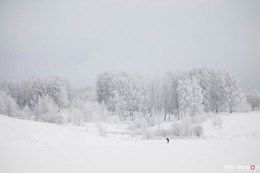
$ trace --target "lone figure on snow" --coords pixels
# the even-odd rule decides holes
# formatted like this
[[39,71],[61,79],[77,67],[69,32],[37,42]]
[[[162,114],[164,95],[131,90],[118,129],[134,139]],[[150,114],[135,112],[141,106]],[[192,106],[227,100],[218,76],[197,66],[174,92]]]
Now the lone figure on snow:
[[170,140],[168,140],[170,139],[166,137],[167,142],[168,144]]

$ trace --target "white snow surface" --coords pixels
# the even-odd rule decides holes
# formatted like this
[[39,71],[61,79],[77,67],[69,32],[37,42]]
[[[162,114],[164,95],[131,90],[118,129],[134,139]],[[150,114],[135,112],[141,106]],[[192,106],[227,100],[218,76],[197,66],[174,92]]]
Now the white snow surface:
[[[122,124],[102,123],[88,123],[82,127],[67,125],[60,125],[16,119],[2,115],[0,115],[0,173],[105,173],[109,172],[114,173],[180,173],[184,172],[190,173],[194,172],[203,173],[218,173],[225,172],[224,165],[260,165],[260,112],[251,112],[249,113],[235,113],[227,115],[222,115],[223,122],[222,127],[214,126],[210,120],[203,123],[204,131],[204,137],[196,139],[171,139],[169,145],[164,138],[153,140],[144,140],[138,139],[129,135],[126,127]],[[110,133],[104,136],[100,136],[100,126]]]

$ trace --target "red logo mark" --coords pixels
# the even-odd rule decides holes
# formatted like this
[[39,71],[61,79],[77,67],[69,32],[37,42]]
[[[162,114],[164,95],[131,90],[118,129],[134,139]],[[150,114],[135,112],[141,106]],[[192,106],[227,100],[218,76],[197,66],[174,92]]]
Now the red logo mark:
[[255,165],[251,165],[250,168],[251,170],[255,170]]

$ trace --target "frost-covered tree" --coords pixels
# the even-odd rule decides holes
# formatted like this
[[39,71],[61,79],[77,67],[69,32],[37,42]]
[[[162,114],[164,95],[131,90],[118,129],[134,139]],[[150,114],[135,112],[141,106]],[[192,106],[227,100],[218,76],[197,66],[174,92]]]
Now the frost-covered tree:
[[203,94],[202,89],[199,84],[196,78],[192,77],[193,78],[185,77],[183,79],[179,79],[178,82],[178,88],[177,88],[179,104],[180,106],[180,113],[185,116],[186,115],[194,116],[195,115],[202,112],[203,110]]
[[195,77],[197,80],[202,89],[203,93],[203,103],[202,103],[204,107],[204,111],[206,112],[210,112],[212,108],[211,104],[210,106],[211,100],[211,95],[210,93],[212,85],[211,84],[211,74],[212,74],[211,70],[204,68],[196,68],[192,70],[191,70],[189,74],[191,77]]
[[251,107],[247,100],[246,94],[242,92],[240,92],[238,97],[238,101],[234,108],[234,111],[239,112],[247,112],[251,111],[252,108]]
[[125,118],[125,119],[129,116],[133,118],[131,119],[135,118],[133,116],[134,112],[138,111],[140,100],[139,100],[141,92],[140,88],[138,84],[139,81],[134,77],[136,76],[129,75],[125,73],[118,73],[115,77],[114,86],[115,90],[114,91],[114,99],[116,110],[119,114],[120,116]]
[[[246,110],[249,101],[254,110],[259,109],[259,93],[249,93],[246,101],[237,79],[230,74],[222,71],[204,68],[197,68],[188,72],[178,73],[173,73],[169,72],[162,77],[151,77],[107,71],[99,75],[97,79],[95,88],[88,88],[77,90],[71,90],[70,84],[65,79],[58,77],[41,78],[35,77],[23,82],[8,82],[6,81],[0,82],[0,90],[3,90],[9,98],[10,102],[8,110],[13,110],[13,106],[17,103],[22,111],[22,117],[27,111],[29,115],[34,111],[38,118],[47,121],[54,121],[47,117],[43,118],[40,116],[47,115],[47,111],[54,112],[57,107],[60,112],[69,107],[70,117],[74,119],[76,125],[81,121],[91,121],[105,117],[103,112],[110,111],[115,115],[117,115],[123,119],[129,119],[133,120],[137,117],[140,119],[146,119],[149,121],[153,119],[170,120],[173,115],[180,120],[182,115],[188,115],[192,116],[202,111],[209,112],[230,111],[228,112],[241,111],[240,107]],[[7,110],[5,101],[1,100],[2,105],[1,110]],[[49,100],[50,105],[46,104]]]
[[238,84],[238,80],[233,76],[230,73],[226,73],[225,76],[226,81],[225,82],[225,86],[224,90],[225,90],[225,100],[230,113],[232,113],[237,105],[239,104],[240,99],[240,95],[241,91]]
[[17,103],[20,108],[24,107],[27,103],[26,92],[26,87],[25,82],[21,82],[7,81],[1,81],[0,84],[0,90],[4,91],[9,95],[16,100]]
[[22,108],[26,106],[27,105],[30,109],[34,109],[34,108],[37,104],[39,98],[44,96],[48,96],[52,98],[54,102],[58,105],[59,108],[63,108],[67,107],[69,102],[70,96],[70,85],[68,81],[67,81],[63,78],[58,77],[42,78],[37,78],[35,77],[23,82],[10,82],[4,81],[0,83],[0,89],[4,91],[9,95],[15,99],[20,108]]
[[150,116],[158,114],[161,111],[162,107],[162,98],[161,100],[162,93],[162,89],[161,80],[157,78],[149,78],[144,85],[145,87],[144,92],[143,99],[146,99],[147,103],[147,104],[143,106],[147,108],[147,112],[151,115]]
[[179,118],[177,119],[181,118],[179,116],[179,93],[177,92],[178,84],[178,78],[180,77],[172,73],[167,73],[164,77],[163,81],[162,92],[162,101],[164,112],[164,122],[166,119],[167,113],[170,120],[170,115],[176,114],[175,115]]
[[215,112],[224,111],[228,111],[232,112],[238,103],[240,93],[242,92],[240,88],[239,89],[238,81],[234,76],[229,73],[221,71],[214,70],[212,69],[201,68],[199,69],[193,69],[189,74],[197,79],[203,91],[204,96],[203,99],[204,110],[207,112],[211,111]]
[[95,88],[91,87],[85,87],[87,88],[79,89],[73,89],[71,92],[71,100],[75,98],[79,98],[86,101],[87,100],[93,102],[97,101],[96,90]]
[[96,90],[97,100],[99,103],[104,102],[107,106],[110,111],[115,111],[115,104],[113,99],[115,98],[115,93],[114,91],[116,90],[115,85],[115,73],[114,73],[110,71],[106,71],[98,76],[96,84]]
[[143,88],[141,84],[141,79],[137,77],[139,76],[132,75],[125,73],[120,73],[106,72],[102,74],[98,77],[96,88],[97,86],[97,98],[99,102],[100,103],[104,102],[108,107],[109,110],[114,112],[116,111],[120,117],[125,118],[130,117],[134,118],[134,112],[139,112],[142,106],[141,105],[143,102],[143,98],[144,92]]
[[8,95],[3,91],[0,90],[0,113],[3,114],[11,116],[17,116],[19,112],[19,109],[17,104],[16,103],[15,99],[14,99],[9,95]]
[[75,125],[80,125],[85,122],[84,108],[85,104],[83,99],[77,98],[73,98],[71,101],[68,114],[69,114],[68,116],[69,120],[68,121],[73,123]]
[[36,105],[39,98],[44,96],[48,96],[52,98],[54,102],[59,108],[63,108],[67,106],[69,102],[70,86],[70,85],[65,79],[57,77],[54,77],[50,78],[32,78],[32,79],[28,81],[28,87],[27,91],[29,99],[29,105],[30,107],[34,107]]
[[226,104],[225,99],[225,78],[222,72],[220,71],[211,71],[210,74],[210,94],[209,92],[210,96],[209,103],[210,103],[211,111],[218,113],[225,105]]
[[[235,77],[228,73],[211,69],[201,68],[199,69],[194,69],[188,72],[180,73],[167,73],[160,79],[141,77],[125,73],[106,72],[98,76],[98,78],[96,87],[97,99],[99,103],[104,102],[110,111],[115,112],[123,118],[131,117],[133,118],[134,113],[140,114],[144,116],[164,113],[163,119],[166,120],[167,116],[170,120],[171,115],[175,115],[180,120],[180,112],[187,114],[193,115],[202,111],[211,112],[228,111],[232,112],[236,109],[241,99],[240,97],[242,92],[239,86],[238,81]],[[192,99],[196,100],[196,105],[195,103]],[[182,94],[180,99],[180,94]]]

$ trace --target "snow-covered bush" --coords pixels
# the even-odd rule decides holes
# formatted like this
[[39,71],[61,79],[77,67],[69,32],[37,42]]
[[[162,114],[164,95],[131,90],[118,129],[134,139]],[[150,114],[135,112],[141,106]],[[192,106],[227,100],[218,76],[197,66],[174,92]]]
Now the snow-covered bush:
[[139,116],[139,117],[136,118],[132,123],[132,127],[130,127],[134,130],[135,129],[145,129],[149,127],[149,125],[146,118],[144,117]]
[[178,122],[173,122],[171,128],[167,129],[159,129],[157,132],[158,135],[161,136],[165,137],[167,136],[180,137],[184,137],[191,136],[192,134],[192,128],[191,130],[192,125],[191,125],[190,121],[189,121],[185,119],[184,120],[176,121]]
[[23,108],[20,112],[20,114],[21,118],[26,119],[33,120],[34,118],[34,116],[33,118],[34,114],[32,110],[26,105],[24,108],[23,106]]
[[103,126],[102,121],[101,123],[100,121],[96,123],[96,126],[98,130],[100,136],[101,136],[105,137],[107,132],[106,131],[105,127]]
[[154,137],[154,132],[153,131],[145,130],[143,131],[142,132],[142,137],[145,139],[153,139]]
[[173,134],[172,136],[173,132],[172,129],[158,129],[156,132],[157,135],[161,137],[174,136]]
[[201,113],[203,114],[199,114],[193,117],[191,117],[191,120],[192,124],[198,124],[204,122],[211,116],[212,116],[213,113]]
[[202,136],[204,131],[203,132],[203,127],[200,125],[194,125],[192,129],[192,133],[194,136],[201,137]]
[[188,118],[181,120],[180,125],[181,132],[181,136],[191,136],[191,129],[192,125],[190,119]]
[[212,124],[215,126],[219,126],[221,129],[223,121],[221,117],[222,116],[216,115],[212,117]]
[[159,121],[157,117],[158,116],[153,116],[145,118],[147,119],[147,122],[149,127],[157,125],[159,122],[157,121]]
[[182,129],[181,124],[176,122],[175,121],[172,125],[172,130],[171,128],[172,132],[171,130],[171,135],[176,136],[181,136],[182,134],[181,135],[182,131],[181,133]]
[[83,110],[86,122],[87,121],[106,121],[109,114],[109,113],[105,105],[106,104],[101,103],[100,105],[98,102],[94,102],[86,101]]
[[251,106],[250,105],[247,100],[246,95],[244,93],[240,93],[240,95],[238,99],[238,104],[234,107],[234,111],[239,112],[248,112],[252,110]]
[[58,106],[56,105],[51,97],[47,96],[43,96],[43,97],[38,98],[37,104],[34,110],[36,115],[35,119],[41,121],[53,123],[60,122],[61,116],[60,118]]
[[121,122],[121,118],[120,120],[119,116],[115,115],[111,115],[107,117],[107,122],[114,123],[120,123]]
[[106,121],[107,118],[109,113],[107,110],[105,105],[103,104],[99,104],[98,102],[94,102],[86,100],[84,100],[80,98],[73,98],[70,104],[69,111],[69,122],[73,121],[72,122],[78,125],[84,123],[82,122],[101,121]]
[[69,122],[71,122],[75,125],[81,125],[85,122],[84,115],[83,111],[81,109],[73,108],[69,110]]
[[204,131],[203,130],[202,126],[198,124],[191,124],[191,122],[189,120],[185,119],[180,121],[174,122],[173,121],[171,128],[169,129],[158,129],[156,134],[163,137],[171,136],[174,137],[189,137],[193,136],[200,137],[202,136]]

